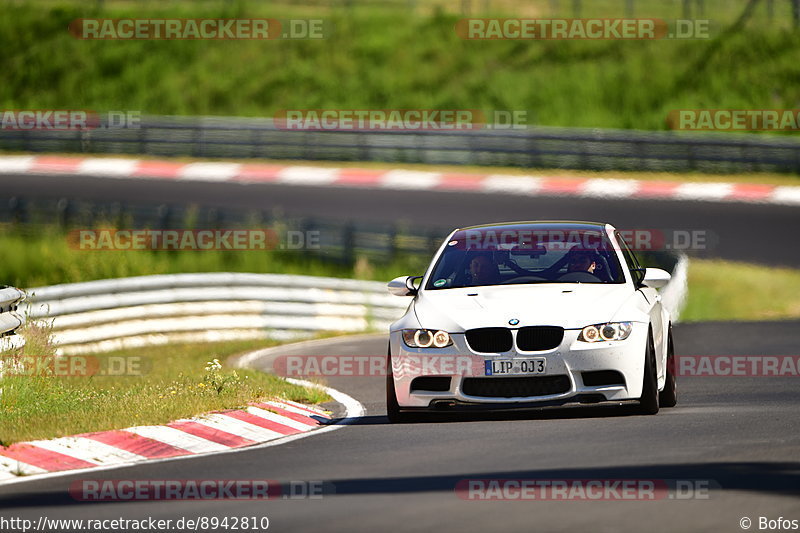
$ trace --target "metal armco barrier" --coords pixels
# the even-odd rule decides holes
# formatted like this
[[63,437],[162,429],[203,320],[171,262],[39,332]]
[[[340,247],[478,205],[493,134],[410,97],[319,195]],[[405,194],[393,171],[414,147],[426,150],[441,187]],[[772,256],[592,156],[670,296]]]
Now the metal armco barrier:
[[12,349],[20,347],[24,344],[24,340],[19,336],[15,334],[16,329],[25,323],[25,317],[19,312],[18,308],[21,302],[25,299],[26,295],[24,291],[11,287],[4,287],[0,289],[0,351]]
[[52,320],[54,340],[63,354],[89,353],[174,342],[269,338],[287,340],[306,337],[321,331],[361,332],[373,329],[382,330],[401,315],[409,301],[388,295],[384,283],[320,277],[270,274],[211,273],[145,276],[42,287],[30,289],[28,311],[31,320]]
[[392,131],[358,130],[303,131],[280,129],[269,119],[222,117],[191,117],[144,116],[138,128],[74,130],[70,131],[0,130],[0,149],[17,151],[128,154],[225,158],[255,158],[484,165],[605,170],[736,172],[757,171],[800,172],[800,142],[788,136],[733,133],[714,133],[537,127],[522,130],[485,128],[469,131]]

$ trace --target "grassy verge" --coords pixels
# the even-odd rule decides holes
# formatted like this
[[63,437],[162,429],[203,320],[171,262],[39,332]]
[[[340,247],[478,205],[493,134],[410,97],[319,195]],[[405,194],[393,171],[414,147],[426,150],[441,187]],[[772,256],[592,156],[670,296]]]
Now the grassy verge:
[[0,283],[26,288],[45,285],[144,275],[204,272],[243,272],[296,274],[350,278],[386,280],[405,273],[423,272],[430,258],[422,255],[409,255],[399,258],[391,264],[372,264],[363,257],[350,266],[305,252],[280,250],[264,251],[233,250],[175,251],[138,250],[134,251],[87,251],[70,247],[66,232],[56,227],[0,225],[0,247],[6,259],[0,262]]
[[[26,365],[28,372],[0,377],[0,445],[8,445],[15,442],[56,437],[149,424],[159,424],[209,411],[241,407],[256,399],[279,397],[312,404],[330,400],[323,392],[290,384],[276,376],[253,370],[232,370],[218,367],[214,362],[249,350],[271,345],[262,341],[243,341],[214,344],[185,344],[114,352],[96,356],[83,356],[69,360],[69,366],[44,369]],[[28,328],[25,335],[29,339],[24,353],[35,357],[53,353],[46,340],[46,331]],[[107,375],[89,375],[93,369],[105,369]],[[68,368],[76,369],[70,377]],[[6,353],[5,362],[10,361],[10,355]]]
[[[203,2],[184,0],[165,2],[140,2],[65,0],[44,3],[4,1],[0,18],[0,70],[8,74],[0,85],[0,106],[7,109],[55,109],[138,110],[146,114],[269,116],[286,109],[435,109],[526,110],[530,123],[557,126],[665,129],[667,112],[676,109],[765,109],[794,108],[800,96],[796,55],[800,33],[791,29],[788,2],[776,2],[773,17],[763,1],[741,28],[725,33],[744,8],[741,2],[714,2],[707,14],[724,31],[713,39],[486,41],[464,40],[453,29],[460,17],[458,4],[474,6],[471,16],[573,16],[570,2],[538,2],[529,6],[519,2],[445,2],[450,6],[436,7],[434,2],[396,2],[392,3],[322,2],[316,7],[250,0]],[[79,18],[130,18],[151,18],[324,18],[331,30],[327,38],[298,40],[79,40],[67,33],[70,22]],[[681,18],[681,2],[636,1],[636,17]],[[583,2],[583,17],[625,17],[624,1]]]
[[718,320],[765,320],[796,319],[800,318],[800,300],[797,296],[800,292],[800,270],[785,268],[770,268],[758,265],[718,260],[703,260],[695,259],[690,262],[688,281],[689,285],[688,301],[681,317],[683,322]]

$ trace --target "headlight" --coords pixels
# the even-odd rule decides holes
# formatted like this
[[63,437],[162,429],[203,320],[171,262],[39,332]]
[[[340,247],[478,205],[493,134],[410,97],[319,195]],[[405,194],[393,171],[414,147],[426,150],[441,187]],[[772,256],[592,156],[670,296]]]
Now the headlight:
[[452,344],[452,340],[447,332],[440,330],[438,331],[423,329],[412,330],[408,329],[402,331],[403,340],[407,346],[414,348],[428,348],[430,347],[443,348]]
[[632,322],[620,322],[618,323],[611,323],[591,325],[584,327],[578,337],[578,341],[589,342],[614,341],[626,339],[630,334],[632,330]]

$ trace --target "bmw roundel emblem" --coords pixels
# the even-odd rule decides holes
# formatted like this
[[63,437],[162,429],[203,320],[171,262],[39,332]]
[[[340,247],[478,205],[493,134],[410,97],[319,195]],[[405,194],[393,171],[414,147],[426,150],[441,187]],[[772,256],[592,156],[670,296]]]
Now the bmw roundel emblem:
[[519,319],[513,318],[508,321],[508,323],[513,326],[520,324],[519,323]]

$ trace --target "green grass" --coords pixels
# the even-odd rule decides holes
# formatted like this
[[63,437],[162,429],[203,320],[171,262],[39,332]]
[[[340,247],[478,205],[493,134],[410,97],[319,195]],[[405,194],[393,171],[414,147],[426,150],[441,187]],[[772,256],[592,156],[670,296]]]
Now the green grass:
[[[0,378],[0,428],[0,445],[36,439],[49,438],[142,425],[159,424],[216,410],[242,407],[257,399],[282,398],[312,404],[330,400],[324,392],[291,384],[276,376],[253,370],[207,369],[209,362],[268,345],[266,341],[243,341],[212,344],[180,344],[142,349],[118,351],[96,356],[79,356],[87,368],[96,368],[95,361],[100,368],[119,368],[119,361],[126,361],[134,375],[114,376],[62,376],[45,370]],[[18,358],[25,354],[37,356],[52,354],[52,347],[48,350],[45,332],[35,329],[27,331],[28,345],[13,356]]]
[[430,258],[422,255],[406,256],[389,265],[373,264],[363,258],[350,265],[325,260],[303,251],[249,251],[245,250],[165,251],[138,250],[134,251],[91,251],[77,249],[71,246],[66,233],[55,227],[0,225],[0,248],[6,258],[0,262],[0,282],[24,288],[63,283],[70,283],[100,279],[158,274],[206,272],[252,272],[296,274],[384,280],[406,273],[423,272]]
[[690,262],[688,279],[689,287],[688,300],[681,317],[681,321],[688,322],[718,320],[724,321],[737,320],[775,320],[800,318],[800,270],[785,268],[770,268],[758,265],[718,260],[705,260],[695,259]]
[[[527,110],[531,123],[556,126],[664,129],[668,110],[686,108],[794,108],[800,100],[800,32],[790,28],[787,2],[776,2],[774,19],[769,21],[763,4],[742,28],[712,40],[604,41],[465,41],[454,34],[460,2],[422,2],[398,2],[382,7],[354,2],[355,7],[301,6],[243,0],[228,2],[161,2],[90,1],[6,2],[0,7],[0,68],[5,75],[0,88],[0,108],[138,110],[146,114],[272,116],[281,109],[380,109],[405,108]],[[315,17],[327,19],[333,29],[330,38],[318,40],[233,41],[81,41],[67,34],[68,22],[81,17],[260,17]],[[561,1],[565,13],[549,13],[550,2],[527,3],[469,1],[473,15],[483,5],[490,6],[487,15],[571,16],[570,2]],[[705,16],[728,28],[744,6],[744,2],[708,1]],[[637,17],[680,18],[680,2],[635,2]],[[624,1],[583,2],[582,16],[624,16]]]

